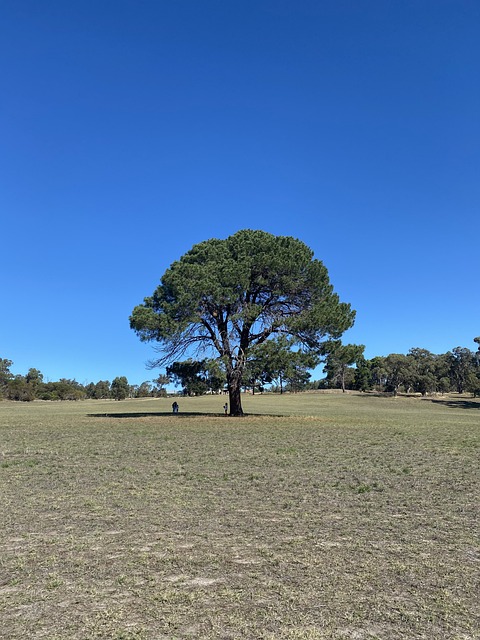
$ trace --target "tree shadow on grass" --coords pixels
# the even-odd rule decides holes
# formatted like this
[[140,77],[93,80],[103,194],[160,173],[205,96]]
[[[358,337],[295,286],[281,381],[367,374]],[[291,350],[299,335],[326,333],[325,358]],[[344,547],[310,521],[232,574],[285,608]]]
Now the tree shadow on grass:
[[446,400],[432,399],[429,401],[435,404],[438,404],[452,408],[463,409],[475,409],[480,410],[480,402],[473,400],[450,400],[452,399]]
[[[444,398],[438,398],[422,397],[418,394],[405,394],[403,393],[396,396],[400,398],[411,398],[419,400],[423,402],[429,402],[451,408],[464,409],[475,409],[480,410],[480,399],[475,400]],[[365,399],[378,398],[395,398],[394,393],[382,392],[368,392],[368,393],[357,396]]]
[[204,417],[208,416],[221,417],[230,417],[219,413],[213,413],[211,414],[203,412],[179,412],[175,415],[170,411],[166,411],[164,412],[127,412],[123,413],[111,412],[86,414],[89,417],[94,417],[99,418],[103,417],[114,418],[133,418],[156,417],[166,417],[168,416],[174,419],[178,417]]
[[95,413],[87,414],[87,417],[98,418],[134,418],[157,417],[171,417],[172,419],[183,418],[207,417],[212,418],[233,418],[231,419],[249,417],[287,417],[277,414],[263,414],[249,413],[242,416],[230,416],[223,413],[193,412],[179,412],[177,415],[167,411],[168,412],[140,412],[112,413],[108,412],[102,413]]

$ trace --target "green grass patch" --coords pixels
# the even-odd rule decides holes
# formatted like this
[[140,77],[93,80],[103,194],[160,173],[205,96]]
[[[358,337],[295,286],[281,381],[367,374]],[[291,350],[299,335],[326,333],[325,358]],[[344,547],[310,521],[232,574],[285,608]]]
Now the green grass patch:
[[479,486],[480,403],[451,396],[434,402],[417,398],[381,398],[363,394],[309,394],[244,397],[245,418],[237,419],[222,416],[222,396],[180,399],[180,415],[171,415],[171,400],[0,403],[0,614],[2,622],[0,636],[10,639],[89,640],[94,638],[139,640],[180,639],[374,639],[472,640],[479,638],[478,589],[480,562],[478,514]]

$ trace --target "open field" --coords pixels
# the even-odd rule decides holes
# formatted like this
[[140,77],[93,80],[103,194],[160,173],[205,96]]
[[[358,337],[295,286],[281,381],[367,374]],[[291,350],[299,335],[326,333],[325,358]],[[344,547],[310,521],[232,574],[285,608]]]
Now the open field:
[[415,398],[382,398],[352,394],[300,394],[296,396],[246,396],[243,407],[250,415],[240,420],[221,416],[223,396],[179,400],[180,415],[171,416],[171,400],[99,401],[17,404],[0,401],[0,637],[7,639],[87,640],[246,639],[256,640],[377,639],[470,640],[480,638],[479,446],[480,442],[480,401],[451,397],[434,401]]

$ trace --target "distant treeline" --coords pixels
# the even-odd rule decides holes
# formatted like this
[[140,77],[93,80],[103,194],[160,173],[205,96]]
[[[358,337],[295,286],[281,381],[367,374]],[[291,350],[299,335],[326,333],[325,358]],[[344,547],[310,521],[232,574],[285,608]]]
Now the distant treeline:
[[44,375],[37,369],[31,368],[26,375],[15,375],[10,372],[13,361],[0,358],[0,398],[19,401],[48,400],[112,399],[121,400],[128,398],[149,397],[163,397],[167,396],[165,388],[161,385],[146,381],[139,385],[130,385],[125,376],[116,377],[112,382],[106,380],[94,383],[82,384],[75,380],[63,378],[56,382],[49,381],[44,383]]
[[[268,376],[264,374],[272,361],[257,362],[255,367],[249,369],[243,384],[249,391],[290,392],[320,389],[334,389],[383,392],[395,395],[401,392],[425,395],[450,392],[471,393],[475,396],[480,396],[480,337],[473,339],[479,346],[476,352],[464,347],[457,347],[444,354],[435,354],[423,348],[412,348],[406,355],[393,353],[386,356],[377,356],[369,360],[363,357],[364,345],[344,345],[332,342],[333,347],[325,349],[323,356],[325,378],[313,382],[305,364],[298,366],[298,353],[292,352],[291,359],[284,360],[274,371],[271,367]],[[125,376],[116,377],[111,383],[107,380],[82,384],[75,380],[64,379],[54,382],[45,382],[43,374],[37,369],[31,368],[26,375],[15,375],[10,371],[13,361],[0,358],[0,398],[21,401],[44,400],[121,399],[146,397],[165,397],[167,393],[165,387],[172,382],[181,387],[181,393],[188,395],[199,395],[220,392],[224,387],[224,376],[215,360],[176,362],[154,381],[146,381],[139,385],[130,385]]]
[[[326,375],[325,379],[306,385],[315,388],[339,388],[366,391],[390,392],[394,395],[400,392],[413,393],[424,395],[453,392],[461,393],[470,392],[475,396],[480,395],[480,347],[476,352],[464,347],[457,347],[446,353],[437,355],[423,348],[413,348],[406,354],[391,354],[384,357],[378,356],[368,360],[360,356],[356,361],[354,366],[346,366],[337,358],[335,353],[327,355],[324,368]],[[474,340],[480,345],[480,338]]]

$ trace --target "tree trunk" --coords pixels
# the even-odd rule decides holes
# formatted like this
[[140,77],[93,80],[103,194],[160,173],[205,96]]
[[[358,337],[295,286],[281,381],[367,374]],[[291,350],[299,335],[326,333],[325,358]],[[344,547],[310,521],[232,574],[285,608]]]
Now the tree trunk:
[[237,370],[234,370],[229,373],[227,371],[227,383],[229,395],[230,412],[230,416],[242,416],[244,415],[241,402],[241,371]]
[[232,416],[242,416],[244,415],[241,403],[241,388],[239,384],[233,382],[228,385],[229,392],[230,414]]

